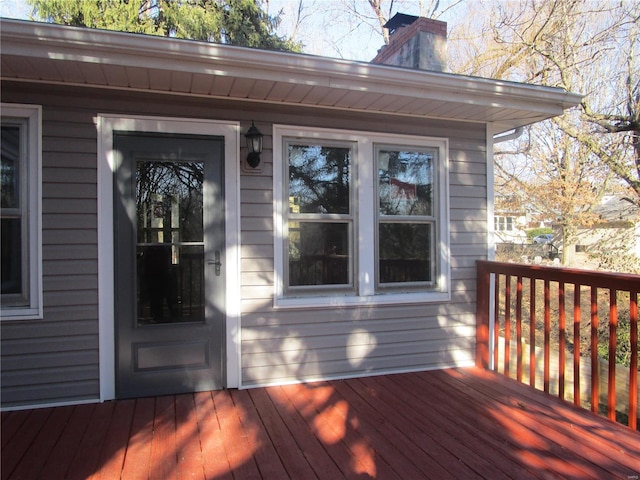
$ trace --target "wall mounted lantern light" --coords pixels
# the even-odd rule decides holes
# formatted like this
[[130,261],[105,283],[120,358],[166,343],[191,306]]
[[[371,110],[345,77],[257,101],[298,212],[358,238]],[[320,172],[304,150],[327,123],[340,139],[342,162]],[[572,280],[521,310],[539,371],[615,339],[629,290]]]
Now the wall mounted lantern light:
[[245,135],[247,148],[248,150],[247,162],[252,168],[256,168],[260,162],[260,155],[262,151],[263,147],[263,134],[257,129],[252,120],[252,126],[248,130]]

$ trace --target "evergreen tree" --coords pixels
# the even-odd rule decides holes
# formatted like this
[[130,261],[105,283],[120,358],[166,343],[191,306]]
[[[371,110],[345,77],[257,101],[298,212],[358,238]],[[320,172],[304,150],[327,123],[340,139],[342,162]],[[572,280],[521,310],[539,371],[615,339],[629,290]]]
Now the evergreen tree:
[[32,17],[53,23],[181,38],[276,50],[301,51],[300,45],[290,40],[279,37],[275,32],[280,18],[269,16],[261,7],[257,0],[27,0],[33,9]]

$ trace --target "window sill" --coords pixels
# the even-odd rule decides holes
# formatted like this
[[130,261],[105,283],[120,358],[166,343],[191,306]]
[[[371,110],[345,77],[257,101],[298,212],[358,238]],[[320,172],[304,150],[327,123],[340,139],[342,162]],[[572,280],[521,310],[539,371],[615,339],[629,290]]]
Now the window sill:
[[36,308],[22,308],[2,307],[2,310],[0,314],[0,321],[28,320],[39,320],[43,319],[43,313],[40,309]]
[[406,305],[430,303],[447,302],[452,298],[449,292],[417,292],[415,293],[393,293],[364,296],[347,295],[343,296],[338,295],[326,296],[314,296],[310,295],[297,297],[276,297],[274,301],[274,309],[298,309],[302,308],[307,309],[347,308],[352,307],[398,305]]

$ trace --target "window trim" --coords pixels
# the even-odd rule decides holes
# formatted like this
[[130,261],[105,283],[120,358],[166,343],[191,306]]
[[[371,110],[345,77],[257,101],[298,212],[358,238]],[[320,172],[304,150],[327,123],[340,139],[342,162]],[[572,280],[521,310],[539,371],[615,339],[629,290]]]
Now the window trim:
[[27,128],[27,136],[26,169],[26,173],[27,203],[24,207],[27,213],[27,240],[22,244],[28,246],[26,258],[27,266],[22,265],[28,274],[29,304],[25,306],[9,306],[0,308],[0,320],[27,320],[43,318],[42,246],[42,142],[41,138],[42,124],[42,107],[38,105],[27,105],[2,103],[0,106],[2,110],[2,117],[25,119]]
[[[449,172],[448,139],[444,138],[331,129],[273,124],[274,257],[274,308],[317,308],[387,304],[410,304],[449,301],[451,297],[449,225]],[[292,297],[285,287],[285,251],[287,230],[285,223],[288,205],[284,200],[286,180],[285,152],[284,148],[285,138],[296,138],[302,141],[318,141],[323,140],[355,143],[352,177],[355,202],[354,207],[354,272],[355,292],[326,291],[322,289]],[[433,148],[438,149],[438,158],[434,170],[436,180],[434,200],[436,204],[434,213],[436,250],[435,263],[436,286],[429,290],[416,291],[410,288],[405,291],[396,288],[382,291],[376,287],[376,242],[371,240],[377,238],[377,206],[374,201],[378,177],[374,155],[375,147],[380,144],[404,147]]]

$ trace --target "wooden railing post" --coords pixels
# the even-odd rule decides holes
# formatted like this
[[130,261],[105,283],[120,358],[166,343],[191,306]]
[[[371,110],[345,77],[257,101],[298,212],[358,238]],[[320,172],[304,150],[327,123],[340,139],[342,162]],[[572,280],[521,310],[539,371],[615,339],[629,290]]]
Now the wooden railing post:
[[476,335],[476,365],[485,369],[489,369],[489,340],[490,330],[489,326],[490,310],[490,303],[489,299],[490,293],[490,271],[484,263],[479,261],[477,264],[477,273],[476,326],[477,330]]

